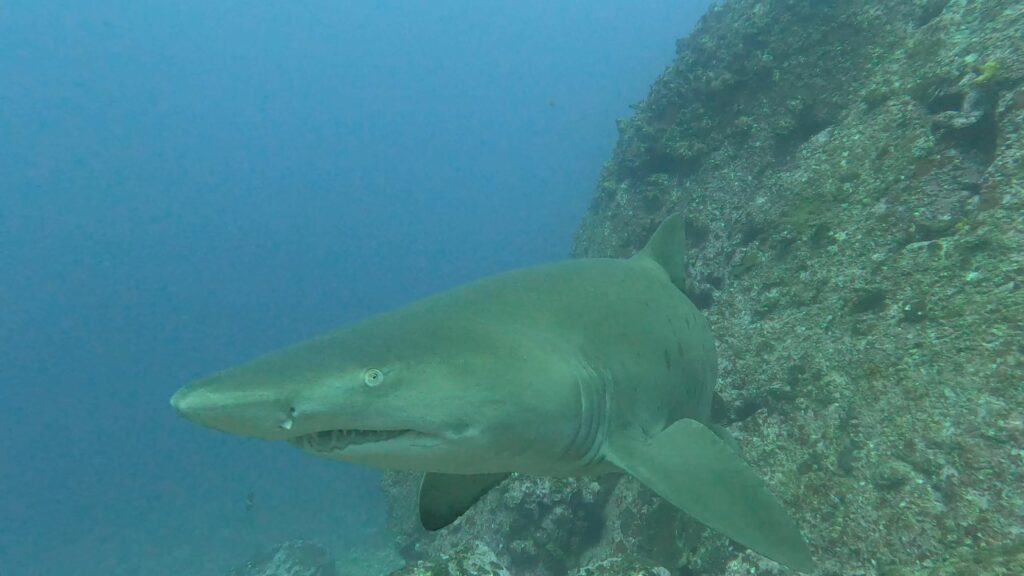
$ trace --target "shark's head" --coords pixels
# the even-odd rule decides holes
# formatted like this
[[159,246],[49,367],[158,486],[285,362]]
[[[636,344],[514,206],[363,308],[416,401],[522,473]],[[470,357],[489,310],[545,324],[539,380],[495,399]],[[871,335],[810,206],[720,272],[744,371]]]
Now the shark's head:
[[[317,456],[386,467],[432,471],[464,470],[481,464],[497,450],[494,438],[514,440],[512,429],[521,423],[505,401],[493,396],[501,388],[489,372],[493,370],[485,339],[445,326],[415,328],[416,319],[403,314],[373,318],[347,329],[277,351],[186,385],[172,396],[171,405],[189,421],[229,433],[272,440],[286,440]],[[460,346],[443,340],[460,338]]]

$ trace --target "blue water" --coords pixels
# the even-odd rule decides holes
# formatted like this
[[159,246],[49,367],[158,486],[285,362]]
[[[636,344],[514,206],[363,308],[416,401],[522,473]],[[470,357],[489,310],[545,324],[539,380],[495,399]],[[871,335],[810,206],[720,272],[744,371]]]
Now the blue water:
[[708,2],[693,2],[407,1],[10,0],[0,5],[0,514],[0,574],[219,574],[280,540],[315,537],[337,548],[359,544],[382,525],[382,504],[374,470],[314,459],[286,446],[234,438],[187,424],[171,411],[166,399],[184,381],[349,321],[492,272],[563,257],[615,137],[614,120],[625,115],[673,56],[675,39],[686,34]]

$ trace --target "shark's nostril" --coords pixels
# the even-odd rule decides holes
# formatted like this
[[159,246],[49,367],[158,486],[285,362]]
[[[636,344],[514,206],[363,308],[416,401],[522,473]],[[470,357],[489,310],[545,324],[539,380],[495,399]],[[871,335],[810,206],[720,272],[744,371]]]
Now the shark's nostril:
[[296,408],[293,406],[288,409],[288,415],[284,421],[279,425],[281,429],[286,430],[291,430],[293,425],[293,419],[296,413]]

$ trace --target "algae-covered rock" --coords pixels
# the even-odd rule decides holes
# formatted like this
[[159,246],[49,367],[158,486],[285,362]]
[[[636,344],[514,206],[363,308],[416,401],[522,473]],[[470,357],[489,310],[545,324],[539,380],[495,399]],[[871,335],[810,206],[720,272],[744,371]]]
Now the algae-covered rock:
[[671,576],[670,572],[665,568],[640,559],[616,557],[590,563],[574,572],[571,576]]
[[442,553],[432,561],[419,561],[411,564],[400,570],[391,573],[391,576],[510,576],[510,572],[504,567],[492,550],[480,542],[460,546],[452,550]]
[[545,478],[516,475],[492,490],[451,526],[443,530],[428,533],[420,526],[415,510],[417,475],[392,472],[386,474],[384,482],[389,495],[391,524],[397,531],[400,550],[406,559],[413,562],[427,560],[430,566],[442,554],[457,558],[463,556],[466,549],[481,544],[493,552],[498,562],[516,575],[516,568],[528,568],[539,574],[562,574],[577,565],[582,554],[593,547],[602,532],[604,505],[617,478]]
[[[985,0],[974,2],[772,2],[734,1],[713,10],[692,37],[680,43],[680,56],[620,130],[620,140],[575,242],[579,256],[625,255],[636,247],[638,234],[671,211],[680,211],[699,228],[690,245],[692,286],[712,292],[706,311],[718,338],[721,366],[719,415],[738,437],[748,457],[798,515],[824,571],[838,573],[924,573],[950,566],[973,566],[966,573],[1005,573],[1006,554],[978,555],[977,550],[1015,550],[1024,540],[1024,492],[1014,487],[1024,478],[1022,419],[1024,368],[1024,224],[1020,215],[1024,202],[1024,12],[1015,0]],[[708,143],[701,163],[646,160],[653,137],[666,149],[697,135]],[[708,72],[733,77],[729,95],[708,102]],[[689,562],[693,574],[719,574],[720,565],[705,569]],[[676,107],[672,122],[665,122],[665,110]]]
[[230,572],[228,576],[335,576],[335,564],[330,554],[322,545],[302,540],[284,543],[267,552],[260,555]]

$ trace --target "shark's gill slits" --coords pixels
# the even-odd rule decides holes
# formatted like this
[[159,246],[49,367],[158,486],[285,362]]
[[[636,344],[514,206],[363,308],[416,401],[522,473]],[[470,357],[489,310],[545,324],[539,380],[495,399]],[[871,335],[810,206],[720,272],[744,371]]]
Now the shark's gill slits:
[[292,443],[308,451],[321,453],[339,451],[349,446],[390,440],[412,431],[404,428],[403,430],[332,430],[303,435],[291,440]]

